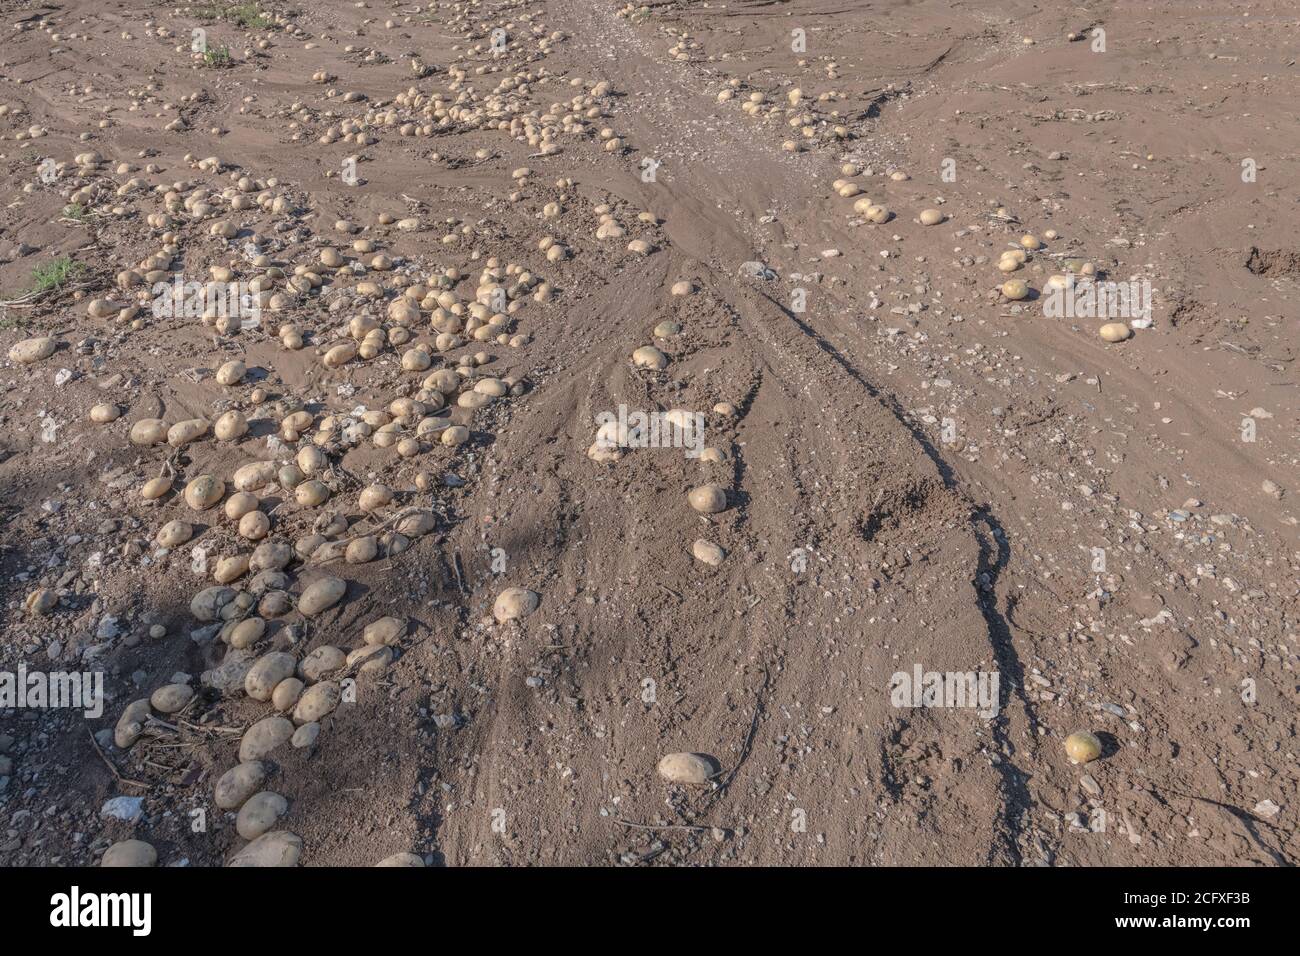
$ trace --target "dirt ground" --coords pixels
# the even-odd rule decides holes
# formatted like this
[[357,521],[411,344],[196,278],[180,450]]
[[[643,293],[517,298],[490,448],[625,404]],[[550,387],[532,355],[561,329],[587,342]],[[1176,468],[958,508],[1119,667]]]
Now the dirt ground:
[[[362,648],[365,625],[387,615],[406,623],[386,667],[339,666],[340,700],[309,747],[283,742],[264,757],[267,789],[288,801],[273,831],[299,837],[301,865],[369,865],[406,853],[429,865],[1293,865],[1299,860],[1297,702],[1300,181],[1300,17],[1284,1],[1088,3],[780,0],[622,4],[609,0],[152,4],[0,1],[0,671],[103,673],[104,713],[0,703],[0,865],[94,865],[121,840],[147,841],[161,865],[224,865],[247,845],[213,791],[255,724],[281,711],[245,693],[244,673],[261,654]],[[255,460],[287,465],[308,445],[326,451],[329,503],[305,506],[283,473],[254,491],[275,541],[296,545],[277,595],[334,575],[347,583],[345,598],[318,615],[267,612],[263,639],[243,650],[190,607],[221,559],[254,552],[224,509],[235,470]],[[1121,342],[1097,334],[1108,318],[1046,315],[1048,280],[1084,262],[1104,281],[1148,281],[1153,309]],[[702,413],[707,456],[679,447],[631,447],[589,456],[601,419],[619,409]],[[156,284],[223,279],[278,292],[255,321],[157,313]],[[995,706],[898,706],[894,674],[995,674]],[[141,446],[128,438],[140,419],[213,421],[236,410],[249,426],[235,438]],[[193,691],[178,711],[154,706],[127,747],[114,740],[124,708],[172,683]],[[381,554],[358,564],[298,546],[332,514],[331,544],[374,534]],[[668,781],[657,765],[672,752],[708,755],[707,783]],[[222,503],[194,510],[181,491],[202,474],[228,483]],[[323,354],[378,327],[375,351],[330,368]],[[505,621],[493,609],[507,587],[534,592],[534,612]],[[477,305],[498,324],[444,334],[433,324]],[[709,483],[726,493],[724,510],[697,512],[687,492]],[[425,376],[460,368],[445,415]],[[1093,733],[1101,757],[1072,764],[1065,738]],[[194,526],[188,543],[161,548],[158,530],[175,519]],[[1040,240],[1014,273],[997,266],[1026,233]],[[362,509],[358,492],[378,482],[395,494],[379,511]],[[10,348],[43,336],[55,351],[26,364]],[[253,604],[266,598],[251,572],[230,583]],[[494,382],[505,392],[480,408],[462,398]],[[697,538],[723,549],[716,565],[692,556]],[[153,501],[140,488],[158,475],[175,485]],[[662,369],[633,363],[644,346],[661,350]],[[233,360],[248,370],[230,386],[216,372]],[[287,433],[281,420],[301,408],[311,423]],[[418,401],[434,425],[392,407]],[[422,530],[392,537],[412,513]],[[430,367],[404,365],[414,345]]]

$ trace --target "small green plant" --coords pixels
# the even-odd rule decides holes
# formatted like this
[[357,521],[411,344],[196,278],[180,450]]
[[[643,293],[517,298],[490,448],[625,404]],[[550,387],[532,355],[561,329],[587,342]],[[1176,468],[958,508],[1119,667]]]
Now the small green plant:
[[85,220],[87,213],[87,209],[80,203],[75,202],[66,206],[63,211],[63,217],[80,222]]
[[30,291],[34,293],[43,293],[60,289],[85,270],[85,265],[65,256],[36,267],[32,273],[32,279],[33,285]]
[[265,29],[273,24],[271,18],[259,8],[256,2],[244,2],[246,3],[219,5],[215,4],[194,8],[193,13],[198,19],[227,21],[249,30]]
[[205,67],[214,68],[220,68],[229,66],[233,62],[228,47],[221,46],[208,49],[202,55],[203,63]]

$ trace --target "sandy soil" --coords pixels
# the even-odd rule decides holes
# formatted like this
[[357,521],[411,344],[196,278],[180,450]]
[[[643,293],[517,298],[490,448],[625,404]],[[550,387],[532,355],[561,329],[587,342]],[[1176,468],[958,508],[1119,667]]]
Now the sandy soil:
[[[301,837],[301,865],[370,865],[404,852],[443,865],[1284,865],[1297,863],[1297,471],[1300,128],[1293,121],[1300,22],[1286,2],[1032,4],[804,0],[624,6],[608,1],[153,5],[5,2],[0,70],[0,353],[34,336],[57,340],[48,358],[0,364],[0,670],[103,672],[105,712],[0,705],[0,864],[95,865],[113,843],[146,840],[162,865],[223,865],[247,844],[213,794],[249,727],[278,711],[244,693],[243,673],[260,654],[362,647],[364,626],[385,615],[408,623],[386,668],[320,676],[353,693],[322,719],[315,744],[274,748],[263,787],[288,799],[275,831]],[[327,574],[348,582],[344,600],[315,617],[287,609],[249,650],[191,612],[218,559],[254,551],[219,505],[195,512],[181,496],[185,480],[294,456],[313,443],[328,452],[329,503],[305,508],[282,477],[256,491],[275,541],[301,543],[326,511],[346,518],[345,541],[417,510],[429,520],[405,551],[357,564],[311,555],[286,567],[290,597]],[[1097,280],[1150,281],[1152,321],[1120,343],[1098,337],[1106,317],[1048,318],[1045,284],[1073,258],[1096,266]],[[151,276],[206,283],[216,268],[280,294],[253,323],[154,314]],[[619,409],[702,413],[706,457],[664,446],[589,457],[601,415]],[[997,707],[896,707],[892,675],[916,669],[998,676]],[[390,406],[396,398],[440,404],[424,377],[459,366],[464,388],[492,378],[506,393],[477,410],[457,401],[428,433]],[[250,426],[235,439],[140,447],[127,438],[137,420],[213,419],[236,409]],[[126,705],[176,682],[195,692],[176,714],[153,709],[128,747],[113,740]],[[430,289],[463,317],[476,300],[502,323],[439,349]],[[383,330],[376,353],[330,369],[321,360],[359,318]],[[656,765],[677,751],[708,755],[714,773],[701,785],[668,781]],[[418,446],[410,458],[346,428],[364,409]],[[500,622],[493,604],[511,586],[538,595],[533,614]],[[1072,764],[1063,742],[1081,730],[1101,741],[1100,759]],[[698,514],[687,492],[708,482],[726,491],[726,510]],[[1044,242],[1009,276],[996,263],[1028,232]],[[397,493],[379,512],[362,513],[357,492],[378,481]],[[190,542],[161,549],[157,531],[177,518],[195,525]],[[140,486],[159,474],[175,478],[170,493],[145,501]],[[855,205],[864,195],[894,215],[875,225]],[[666,367],[637,368],[632,353],[654,344]],[[726,553],[715,567],[691,555],[697,538]],[[432,367],[405,371],[404,353],[422,343]],[[312,424],[286,437],[280,420],[301,407]],[[234,386],[214,374],[233,359],[249,370]],[[436,438],[451,421],[470,428],[464,445]],[[1025,279],[1031,296],[1011,301],[1000,286]],[[302,330],[302,349],[282,345],[283,323]],[[108,424],[88,418],[103,403],[122,413]],[[393,318],[402,297],[418,306],[415,320]],[[250,573],[231,585],[261,599]]]

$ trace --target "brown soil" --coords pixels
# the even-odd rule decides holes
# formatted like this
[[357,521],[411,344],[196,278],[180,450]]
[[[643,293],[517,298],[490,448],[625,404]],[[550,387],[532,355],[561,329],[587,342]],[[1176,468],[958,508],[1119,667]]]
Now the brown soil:
[[[245,411],[254,427],[241,442],[197,441],[173,460],[181,475],[222,474],[267,453],[279,418],[254,414],[254,385],[325,415],[379,407],[420,387],[390,347],[375,359],[326,370],[315,348],[367,305],[322,294],[234,336],[193,319],[145,316],[139,327],[87,316],[86,304],[160,247],[158,186],[277,179],[294,212],[221,212],[244,231],[228,243],[181,215],[175,273],[201,282],[253,235],[285,270],[316,259],[343,217],[417,277],[517,262],[556,288],[513,316],[526,346],[473,343],[435,357],[435,368],[484,349],[487,373],[527,387],[470,417],[471,442],[405,459],[365,441],[337,457],[338,501],[379,479],[438,516],[438,527],[398,557],[327,569],[350,580],[346,601],[317,619],[283,618],[266,648],[357,647],[364,624],[388,614],[413,622],[391,667],[326,719],[314,750],[279,749],[267,788],[287,796],[306,865],[367,865],[406,850],[441,864],[714,864],[1277,865],[1297,862],[1297,461],[1297,292],[1297,22],[1286,2],[1041,5],[1025,2],[674,2],[624,9],[610,1],[261,4],[289,25],[246,29],[199,8],[69,2],[7,3],[0,69],[0,169],[7,199],[0,224],[0,349],[42,333],[61,343],[43,363],[0,366],[0,669],[103,669],[109,701],[99,721],[69,710],[0,709],[10,768],[0,792],[0,864],[93,864],[115,840],[149,840],[163,864],[220,865],[245,843],[212,801],[213,782],[237,760],[239,733],[271,707],[202,685],[227,650],[189,614],[192,594],[213,582],[191,572],[189,547],[157,555],[157,527],[192,513],[176,494],[150,504],[137,493],[171,452],[128,443],[131,422]],[[504,96],[539,115],[608,80],[587,135],[560,135],[553,155],[484,122],[453,120],[424,137],[377,125],[372,145],[318,142],[329,126],[366,116],[410,88],[479,105],[518,70],[533,76]],[[1154,325],[1115,345],[1096,336],[1103,319],[1046,319],[1038,302],[1003,300],[997,252],[1050,228],[1060,233],[1019,272],[1038,291],[1066,256],[1091,260],[1109,279],[1149,278],[1155,290]],[[647,447],[604,465],[587,457],[599,414],[618,408],[702,410],[721,463]],[[997,672],[1000,712],[892,706],[890,678],[919,664],[927,671]],[[200,692],[180,720],[119,751],[110,734],[123,707],[180,674]],[[96,198],[68,214],[68,182],[42,183],[38,163],[100,152]],[[721,770],[706,787],[667,784],[655,764],[677,750],[710,754]],[[498,625],[492,602],[509,585],[541,594],[535,615]],[[214,508],[195,542],[216,556],[242,550],[230,521]],[[310,530],[313,516],[276,491],[273,534],[291,541]],[[83,265],[61,288],[27,297],[33,269],[66,256]],[[896,217],[871,226],[830,184],[848,177]],[[175,50],[201,25],[234,62],[208,67]],[[705,481],[728,489],[728,510],[700,516],[685,493]],[[1101,738],[1100,760],[1072,766],[1062,741],[1079,729]],[[139,823],[102,818],[105,799],[144,796]],[[315,336],[301,352],[282,349],[274,328],[290,319]],[[633,367],[632,351],[654,341],[671,359],[659,373]],[[246,385],[221,387],[211,373],[234,357],[254,371]],[[783,109],[794,86],[804,100],[782,115],[741,111],[750,92]],[[23,603],[40,586],[58,591],[58,607],[33,617]],[[109,426],[89,423],[87,409],[112,400],[127,412]],[[696,537],[727,551],[716,569],[691,558]],[[601,202],[628,234],[596,239]],[[537,242],[549,234],[573,252],[550,263]],[[382,214],[420,217],[417,232],[380,224]],[[347,155],[361,156],[356,187],[337,175]],[[505,55],[487,49],[496,26],[511,36]],[[914,221],[927,206],[949,214],[938,227]],[[650,330],[672,319],[682,335],[655,341]],[[595,133],[606,126],[626,145],[609,152]],[[790,52],[792,29],[807,31],[807,53]],[[191,809],[207,811],[206,832],[191,832]],[[220,157],[220,174],[186,158]],[[807,112],[807,138],[787,122]]]

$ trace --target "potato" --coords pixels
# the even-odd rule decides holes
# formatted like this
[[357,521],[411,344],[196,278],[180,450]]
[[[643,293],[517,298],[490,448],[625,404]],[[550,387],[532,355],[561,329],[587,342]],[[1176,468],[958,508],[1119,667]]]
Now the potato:
[[250,567],[254,572],[268,571],[282,571],[294,558],[294,549],[285,541],[279,540],[263,541],[254,551],[250,561]]
[[194,690],[187,685],[180,683],[166,685],[154,691],[150,698],[150,703],[154,710],[164,714],[175,714],[185,707],[194,696]]
[[298,674],[305,680],[310,683],[318,681],[327,674],[343,666],[347,657],[342,650],[331,645],[321,645],[310,652],[298,666]]
[[672,753],[665,755],[659,762],[657,768],[659,775],[669,782],[688,785],[704,785],[719,772],[716,761],[708,755],[695,753]]
[[313,425],[314,417],[310,412],[301,409],[291,412],[281,420],[281,431],[300,433],[307,431]]
[[151,446],[167,440],[169,431],[164,421],[160,419],[141,419],[132,424],[128,439],[134,444],[142,446]]
[[692,546],[692,553],[695,558],[705,564],[717,567],[723,562],[725,554],[722,548],[715,544],[702,539],[696,539]]
[[1099,330],[1099,334],[1102,339],[1108,342],[1115,343],[1123,341],[1130,337],[1132,333],[1129,327],[1120,321],[1115,323],[1105,323]]
[[405,536],[418,537],[429,533],[437,527],[437,520],[430,511],[419,511],[407,515],[397,522],[396,531]]
[[315,507],[324,503],[330,498],[330,490],[322,481],[312,479],[302,483],[294,490],[296,502],[303,507]]
[[463,444],[469,440],[470,432],[467,427],[459,425],[454,425],[445,429],[442,433],[440,440],[443,445],[451,446],[455,446]]
[[322,358],[322,363],[328,368],[339,368],[354,359],[358,353],[358,348],[354,343],[346,342],[330,348]]
[[238,521],[246,515],[257,510],[260,503],[258,498],[249,492],[239,491],[232,495],[226,502],[223,509],[227,517],[233,520]]
[[226,441],[231,441],[241,437],[249,431],[249,425],[244,415],[237,410],[230,410],[221,415],[213,425],[214,436],[219,440]]
[[383,672],[389,665],[393,658],[393,652],[390,647],[379,645],[368,645],[349,652],[346,663],[350,667],[357,666],[359,674],[370,675],[377,675]]
[[185,501],[190,508],[197,511],[205,510],[221,499],[225,492],[225,486],[224,482],[212,475],[201,475],[190,481],[186,486],[184,494]]
[[156,536],[157,543],[162,547],[172,549],[186,543],[193,535],[193,527],[188,523],[178,519],[169,522],[160,529]]
[[250,647],[257,643],[265,635],[266,623],[262,618],[254,616],[237,622],[229,633],[228,642],[232,648],[241,649]]
[[241,837],[248,840],[254,840],[270,830],[288,811],[288,801],[281,795],[268,791],[262,791],[249,798],[240,809],[236,821],[236,830]]
[[29,364],[46,359],[55,352],[57,342],[53,337],[41,336],[22,340],[16,343],[9,349],[8,356],[10,360],[16,364]]
[[1006,298],[1013,301],[1023,299],[1027,297],[1029,292],[1029,287],[1025,281],[1018,279],[1008,280],[1002,284],[1001,289],[1002,295]]
[[284,652],[270,652],[257,659],[246,674],[244,684],[245,692],[255,700],[269,701],[276,686],[282,681],[293,676],[296,670],[297,663],[293,656]]
[[202,418],[180,421],[167,430],[167,442],[173,447],[182,447],[206,435],[210,427],[209,422]]
[[170,491],[173,483],[171,478],[165,477],[157,477],[146,482],[141,490],[141,497],[147,500],[155,500],[161,497]]
[[133,745],[143,733],[143,726],[146,719],[150,716],[151,708],[149,699],[142,698],[132,702],[124,709],[115,726],[114,735],[114,744],[121,749],[126,749]]
[[271,702],[276,709],[282,712],[290,711],[296,704],[306,686],[304,682],[296,677],[290,677],[283,680],[277,685],[272,693]]
[[109,403],[102,403],[92,406],[89,413],[89,417],[92,422],[99,424],[105,424],[113,422],[121,415],[121,411],[116,405]]
[[393,501],[394,491],[381,483],[376,483],[368,486],[359,494],[358,507],[364,512],[370,512],[387,505]]
[[634,351],[632,358],[633,363],[638,367],[654,370],[663,370],[669,362],[667,356],[655,346],[643,346]]
[[1080,731],[1071,734],[1065,739],[1064,746],[1068,757],[1073,764],[1087,763],[1098,758],[1102,752],[1102,746],[1100,740],[1090,732]]
[[705,513],[718,513],[725,510],[727,506],[727,499],[726,492],[719,486],[712,484],[705,484],[692,489],[688,492],[688,501],[692,508],[698,512]]
[[265,765],[258,761],[240,763],[225,772],[217,781],[214,788],[214,802],[218,808],[226,810],[237,809],[252,796],[266,779],[267,771]]
[[248,570],[248,557],[244,555],[237,555],[223,558],[218,561],[214,570],[214,578],[218,583],[225,584],[231,583],[246,574]]
[[395,645],[406,632],[407,624],[404,620],[394,617],[383,617],[367,625],[363,632],[363,642],[368,645]]
[[36,616],[42,616],[55,607],[58,603],[59,598],[56,592],[47,588],[40,588],[30,593],[24,603],[25,610],[30,614]]
[[305,617],[314,617],[338,603],[347,592],[347,582],[334,577],[324,577],[314,582],[304,590],[298,602],[298,609]]
[[461,377],[452,369],[440,369],[425,378],[422,384],[424,388],[435,390],[445,395],[454,394],[460,387]]
[[324,451],[315,445],[307,445],[300,450],[296,457],[297,466],[304,475],[311,476],[316,474],[328,467],[328,457]]
[[506,589],[499,594],[493,606],[493,614],[498,623],[503,623],[510,620],[522,619],[532,614],[538,608],[540,601],[540,596],[537,592],[517,587],[512,587]]
[[100,866],[104,868],[140,868],[153,867],[157,861],[157,853],[154,847],[145,841],[131,839],[115,843],[107,849],[101,859]]
[[354,539],[347,544],[345,551],[345,561],[350,564],[358,564],[367,563],[374,560],[379,552],[378,540],[373,534]]
[[933,208],[928,208],[921,211],[918,217],[918,221],[925,226],[930,226],[942,223],[945,217],[943,211]]
[[232,360],[221,365],[215,375],[216,381],[223,386],[232,386],[240,383],[247,372],[247,367],[242,361]]
[[270,831],[259,836],[236,853],[227,864],[232,867],[295,867],[301,855],[302,847],[302,839],[296,835],[285,831]]
[[294,723],[300,725],[322,720],[335,710],[341,698],[339,685],[331,681],[323,681],[308,688],[302,695],[294,709],[292,717]]
[[232,482],[237,491],[249,492],[258,490],[276,480],[277,466],[275,462],[264,462],[260,461],[247,464],[237,469],[232,477]]
[[246,513],[239,518],[238,532],[241,537],[251,541],[259,541],[269,533],[270,525],[270,518],[262,512],[254,510]]
[[240,742],[239,755],[241,762],[257,761],[270,754],[290,740],[296,727],[287,719],[279,716],[268,716],[254,723],[243,735]]

